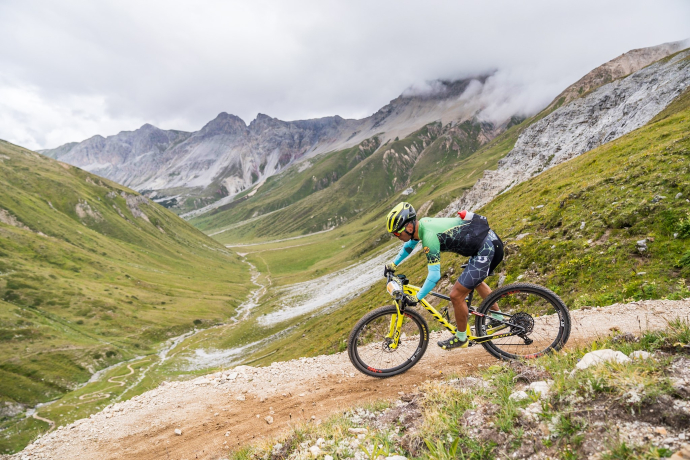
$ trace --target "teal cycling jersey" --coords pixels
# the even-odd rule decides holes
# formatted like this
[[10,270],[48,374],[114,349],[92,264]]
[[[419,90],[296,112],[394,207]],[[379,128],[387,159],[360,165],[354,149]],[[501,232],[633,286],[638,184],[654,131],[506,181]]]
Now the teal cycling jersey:
[[471,213],[467,213],[464,219],[459,217],[445,218],[422,218],[419,222],[418,233],[420,240],[411,240],[404,244],[394,262],[396,266],[406,259],[420,241],[423,246],[423,251],[427,257],[428,273],[426,280],[418,294],[419,299],[425,297],[435,286],[441,277],[440,266],[440,252],[448,251],[468,256],[474,255],[489,231],[488,223],[484,217]]

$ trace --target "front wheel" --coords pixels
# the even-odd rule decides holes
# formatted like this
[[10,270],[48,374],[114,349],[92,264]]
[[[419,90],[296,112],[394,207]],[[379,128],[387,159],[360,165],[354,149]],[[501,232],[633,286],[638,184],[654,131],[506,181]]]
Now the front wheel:
[[[571,329],[571,321],[569,310],[557,294],[541,286],[529,283],[516,283],[510,285],[506,285],[492,292],[480,305],[478,312],[484,315],[489,315],[493,306],[498,306],[500,314],[495,315],[500,317],[503,323],[498,323],[487,316],[478,316],[475,321],[475,329],[478,336],[492,335],[497,338],[481,343],[488,352],[499,359],[527,359],[539,357],[549,352],[560,350],[568,340]],[[518,333],[507,337],[499,337],[507,333]]]
[[391,322],[397,320],[397,309],[393,304],[373,310],[360,319],[351,332],[348,341],[348,353],[350,360],[357,370],[367,375],[380,378],[389,377],[403,373],[416,364],[421,358],[427,349],[429,337],[427,324],[422,316],[417,312],[410,309],[405,311],[399,342],[396,348],[391,348],[393,340],[389,338]]

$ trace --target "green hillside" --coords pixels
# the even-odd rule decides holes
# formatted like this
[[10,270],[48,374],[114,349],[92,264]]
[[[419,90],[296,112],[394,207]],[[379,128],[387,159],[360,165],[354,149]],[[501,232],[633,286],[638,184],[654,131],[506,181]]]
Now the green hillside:
[[[467,121],[458,125],[433,123],[402,139],[396,139],[379,147],[378,141],[371,139],[355,147],[317,157],[309,169],[303,169],[298,165],[279,175],[268,179],[252,196],[239,197],[236,201],[190,221],[197,227],[210,234],[230,228],[228,235],[219,234],[215,237],[222,242],[251,241],[317,232],[346,223],[367,214],[392,197],[397,197],[402,190],[413,185],[418,193],[434,196],[437,207],[450,201],[468,183],[457,181],[459,171],[465,176],[464,169],[470,165],[469,160],[488,139],[487,133],[494,129],[491,124]],[[499,157],[492,155],[482,155],[482,164],[472,164],[473,182],[487,167],[494,166]],[[517,127],[513,127],[510,137],[516,139]],[[448,175],[448,170],[458,168],[454,175]],[[441,197],[441,186],[446,196]]]
[[[92,372],[120,361],[155,352],[161,342],[190,330],[225,321],[234,314],[238,305],[248,294],[248,271],[238,257],[170,212],[121,186],[78,169],[0,140],[0,322],[0,408],[17,403],[30,406],[57,398],[88,380]],[[12,420],[11,411],[0,412],[3,427]]]
[[[688,286],[690,279],[690,90],[686,92],[647,125],[621,138],[553,168],[499,196],[478,212],[485,215],[506,244],[507,256],[499,270],[508,283],[519,280],[540,283],[557,292],[571,309],[591,304],[602,306],[626,300],[690,297]],[[382,280],[364,294],[327,315],[306,319],[294,333],[271,345],[277,350],[270,361],[342,350],[351,327],[366,311],[391,302]],[[440,290],[448,289],[465,258],[445,253],[442,259],[443,277],[439,284]],[[421,252],[399,268],[420,286],[426,275],[426,261]],[[641,252],[636,242],[646,240],[647,249]],[[412,196],[411,201],[417,207],[423,202]],[[383,214],[379,214],[379,223],[383,227]],[[495,286],[498,276],[488,281]]]

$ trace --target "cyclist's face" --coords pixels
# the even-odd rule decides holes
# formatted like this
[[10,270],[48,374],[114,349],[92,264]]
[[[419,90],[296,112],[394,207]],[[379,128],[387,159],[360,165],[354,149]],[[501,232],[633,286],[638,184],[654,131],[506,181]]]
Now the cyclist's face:
[[411,224],[407,224],[406,228],[408,232],[403,231],[399,233],[395,232],[391,233],[400,240],[404,242],[410,241],[411,237],[413,236],[408,233],[410,230],[414,231],[414,226]]

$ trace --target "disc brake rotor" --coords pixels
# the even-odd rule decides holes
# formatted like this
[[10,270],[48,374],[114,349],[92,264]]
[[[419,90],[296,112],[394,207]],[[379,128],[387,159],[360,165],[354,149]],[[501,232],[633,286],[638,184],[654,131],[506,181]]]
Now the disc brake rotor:
[[[388,353],[392,353],[396,351],[397,350],[389,347],[394,343],[392,342],[394,342],[392,338],[385,338],[382,343],[382,349],[383,351]],[[400,340],[399,343],[400,345]]]

